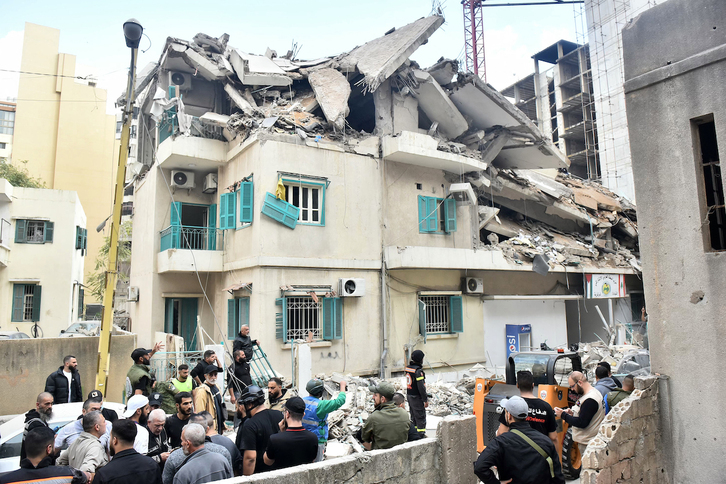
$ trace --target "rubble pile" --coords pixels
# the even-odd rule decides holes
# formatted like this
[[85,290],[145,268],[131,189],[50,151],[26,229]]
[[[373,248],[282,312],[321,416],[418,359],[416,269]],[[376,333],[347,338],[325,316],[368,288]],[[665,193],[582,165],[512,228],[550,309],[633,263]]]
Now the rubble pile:
[[583,367],[590,381],[595,381],[595,370],[598,364],[602,361],[609,363],[613,373],[620,373],[631,374],[635,376],[650,374],[650,360],[648,351],[638,346],[630,345],[607,345],[600,341],[589,343],[579,343],[577,352],[581,359]]

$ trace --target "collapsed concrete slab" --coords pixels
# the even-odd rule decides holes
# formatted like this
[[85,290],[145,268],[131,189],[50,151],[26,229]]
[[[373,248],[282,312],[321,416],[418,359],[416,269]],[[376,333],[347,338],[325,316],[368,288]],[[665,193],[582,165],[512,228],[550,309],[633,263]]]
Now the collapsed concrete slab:
[[350,112],[348,102],[351,92],[351,87],[344,75],[332,68],[323,68],[314,71],[308,76],[308,80],[318,102],[327,120],[339,130],[343,130],[345,126],[345,119]]
[[438,142],[429,135],[405,131],[397,136],[385,136],[382,140],[382,150],[383,158],[387,160],[431,168],[436,168],[452,173],[459,174],[463,171],[484,171],[488,165],[476,159],[438,150]]
[[417,69],[413,69],[413,75],[418,83],[417,87],[413,92],[414,97],[417,99],[420,107],[430,120],[438,123],[438,129],[446,138],[455,139],[469,129],[467,122],[446,93],[432,75],[425,71]]
[[237,76],[243,84],[248,85],[271,86],[288,86],[292,83],[292,79],[286,75],[285,71],[272,60],[265,56],[254,55],[241,52],[235,48],[230,50],[229,60]]
[[366,91],[373,92],[400,67],[417,48],[426,42],[429,37],[444,23],[444,18],[440,16],[430,16],[418,20],[358,47],[338,58],[339,68],[343,72],[356,70],[365,76],[362,82],[366,85]]

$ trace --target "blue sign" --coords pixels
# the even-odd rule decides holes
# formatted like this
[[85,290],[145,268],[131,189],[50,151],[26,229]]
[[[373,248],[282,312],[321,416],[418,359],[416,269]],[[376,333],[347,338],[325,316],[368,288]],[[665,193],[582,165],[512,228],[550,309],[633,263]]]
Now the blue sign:
[[506,325],[506,336],[507,358],[514,352],[520,352],[520,334],[531,334],[531,327],[530,323],[525,325]]

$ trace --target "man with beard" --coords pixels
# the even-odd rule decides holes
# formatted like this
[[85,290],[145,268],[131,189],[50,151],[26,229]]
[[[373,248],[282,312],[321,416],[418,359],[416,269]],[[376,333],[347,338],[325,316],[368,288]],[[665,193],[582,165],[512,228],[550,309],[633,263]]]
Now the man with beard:
[[205,368],[205,382],[194,391],[194,408],[197,413],[204,411],[210,412],[214,419],[214,426],[218,433],[222,434],[224,430],[224,421],[226,421],[224,404],[221,393],[216,384],[217,374],[222,370],[214,365],[210,365]]
[[[82,414],[74,421],[64,426],[57,432],[55,440],[55,448],[57,452],[68,448],[80,435],[84,431],[82,421],[83,416],[91,412],[97,411],[101,411],[101,403],[90,398],[84,402],[82,409]],[[104,448],[107,448],[110,437],[110,432],[112,428],[112,423],[107,421],[106,428],[106,433],[100,437],[100,441]]]
[[572,439],[579,444],[580,455],[583,455],[588,444],[597,434],[605,416],[602,394],[587,381],[587,377],[581,372],[575,371],[568,376],[569,389],[576,392],[579,397],[575,405],[569,409],[555,408],[556,417],[560,417],[572,427]]
[[[47,392],[43,392],[38,395],[36,402],[36,408],[29,411],[25,414],[25,423],[20,453],[20,461],[26,458],[25,439],[27,435],[31,430],[42,427],[49,428],[48,422],[53,415],[52,411],[53,401],[53,396]],[[55,456],[51,455],[51,466],[55,464]]]
[[155,409],[150,412],[148,417],[147,428],[149,435],[149,442],[147,456],[150,457],[159,464],[162,469],[170,453],[169,451],[167,434],[164,428],[166,419],[166,416],[163,409]]
[[268,405],[270,409],[276,410],[284,412],[286,403],[289,399],[295,396],[292,390],[282,388],[282,379],[273,376],[268,383]]
[[203,355],[203,359],[199,361],[192,371],[191,370],[190,375],[197,384],[197,386],[201,386],[203,383],[206,368],[211,365],[212,366],[221,367],[221,364],[218,359],[216,353],[212,350],[206,350]]
[[167,417],[165,427],[169,440],[170,448],[176,449],[181,447],[181,434],[183,427],[187,424],[192,411],[192,395],[187,392],[180,392],[175,396],[176,408],[177,412],[173,415]]
[[136,451],[141,454],[145,454],[148,452],[149,436],[145,427],[147,423],[150,410],[149,401],[147,397],[142,395],[134,395],[127,401],[127,408],[123,415],[124,418],[134,421],[139,428],[133,446]]
[[173,480],[173,484],[197,484],[216,481],[233,477],[232,469],[229,462],[218,454],[211,452],[205,448],[205,432],[201,424],[191,423],[184,428],[182,435],[182,447],[185,457],[184,464],[176,473]]
[[77,360],[75,356],[69,355],[64,357],[62,366],[48,376],[46,380],[45,391],[53,395],[55,404],[78,402],[83,401],[80,375],[77,369]]
[[250,329],[248,325],[245,325],[240,328],[239,334],[235,337],[233,344],[233,352],[240,350],[244,352],[246,360],[249,362],[252,359],[254,351],[254,346],[259,345],[258,340],[252,340],[249,335]]
[[130,420],[119,420],[114,426],[111,434],[110,449],[111,461],[105,466],[98,470],[94,478],[94,484],[161,484],[161,470],[157,463],[150,458],[140,454],[134,450],[133,445],[138,432],[145,431]]
[[391,383],[383,381],[369,388],[373,397],[375,409],[366,421],[361,433],[361,439],[366,450],[388,449],[408,441],[410,423],[408,413],[394,403],[393,398],[396,390]]
[[150,372],[150,358],[164,346],[160,343],[156,343],[152,349],[137,348],[132,352],[131,357],[134,362],[127,374],[126,387],[127,398],[139,394],[147,396],[151,393],[153,386],[154,380]]
[[233,351],[234,362],[228,370],[227,384],[229,391],[231,403],[236,403],[236,394],[242,393],[242,390],[248,386],[252,385],[252,380],[250,374],[250,367],[243,350],[239,349]]

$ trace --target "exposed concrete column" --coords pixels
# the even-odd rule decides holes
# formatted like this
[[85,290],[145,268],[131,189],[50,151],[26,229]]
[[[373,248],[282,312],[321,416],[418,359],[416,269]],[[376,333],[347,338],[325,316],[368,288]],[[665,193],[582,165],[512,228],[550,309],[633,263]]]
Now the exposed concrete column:
[[387,78],[373,93],[375,109],[375,134],[379,136],[393,135],[393,99],[391,89],[390,82]]
[[473,463],[476,459],[476,417],[473,415],[465,417],[446,416],[437,428],[437,438],[441,444],[442,466],[441,472],[442,482],[453,483],[477,483],[478,479],[473,472]]

